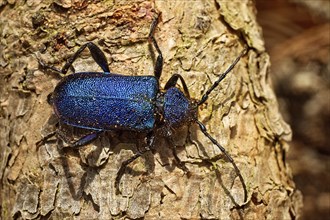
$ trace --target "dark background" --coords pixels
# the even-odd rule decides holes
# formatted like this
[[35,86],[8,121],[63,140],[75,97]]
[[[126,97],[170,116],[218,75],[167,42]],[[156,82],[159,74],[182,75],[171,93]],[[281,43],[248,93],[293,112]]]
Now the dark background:
[[330,89],[329,85],[330,55],[330,0],[256,0],[258,22],[262,27],[267,50],[271,56],[272,65],[270,73],[277,96],[282,114],[293,130],[293,137],[288,155],[288,162],[291,168],[297,188],[303,193],[304,205],[302,219],[330,219],[330,174],[329,170],[330,158],[329,138],[330,112]]

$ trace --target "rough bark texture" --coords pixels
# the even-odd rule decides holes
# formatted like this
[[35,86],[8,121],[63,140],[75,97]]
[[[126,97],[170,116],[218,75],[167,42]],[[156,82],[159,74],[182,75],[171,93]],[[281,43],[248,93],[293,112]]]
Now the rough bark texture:
[[[2,7],[0,21],[1,42],[0,46],[1,134],[0,168],[1,184],[0,205],[2,219],[20,218],[33,219],[45,216],[54,219],[108,219],[112,218],[185,219],[293,219],[299,216],[301,205],[301,193],[295,189],[290,170],[285,158],[292,132],[278,112],[277,102],[269,81],[269,58],[264,49],[260,28],[256,23],[254,6],[252,1],[179,1],[78,1],[36,1],[25,1],[0,1]],[[149,75],[153,73],[154,58],[148,46],[147,35],[155,12],[161,12],[162,16],[155,35],[164,56],[164,67],[161,84],[165,83],[173,73],[179,73],[185,78],[192,97],[200,98],[203,93],[238,55],[247,44],[251,49],[232,72],[212,94],[207,103],[200,109],[199,119],[206,124],[208,130],[231,154],[241,171],[247,186],[248,200],[245,204],[242,186],[231,164],[221,157],[221,153],[195,126],[185,127],[176,132],[174,137],[179,157],[185,162],[192,175],[187,175],[177,166],[166,141],[159,137],[155,154],[149,153],[132,164],[123,177],[121,183],[121,194],[115,195],[114,179],[122,161],[134,154],[138,137],[133,134],[107,133],[98,140],[81,149],[60,149],[58,141],[48,142],[37,149],[36,142],[53,130],[56,120],[46,100],[59,79],[53,74],[38,69],[37,56],[48,63],[61,67],[66,59],[84,43],[91,40],[96,43],[107,53],[111,71],[128,75]],[[74,64],[75,70],[101,70],[87,53]],[[68,132],[73,136],[81,131]]]

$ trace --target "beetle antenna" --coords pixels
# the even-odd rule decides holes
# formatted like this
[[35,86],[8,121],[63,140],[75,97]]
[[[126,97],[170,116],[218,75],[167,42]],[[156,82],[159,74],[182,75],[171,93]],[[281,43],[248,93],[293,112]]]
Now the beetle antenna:
[[243,178],[239,169],[235,163],[233,159],[227,152],[224,147],[221,146],[207,131],[205,125],[200,122],[201,121],[196,120],[196,122],[199,126],[204,135],[210,139],[212,143],[218,147],[229,161],[231,162],[242,184],[244,192],[244,202],[248,201],[247,200],[247,191],[245,183]]
[[247,48],[244,48],[244,49],[240,54],[235,60],[224,73],[220,75],[216,82],[208,89],[202,97],[200,101],[197,104],[197,106],[199,106],[203,104],[208,98],[208,96],[219,84],[227,75],[235,66],[239,61],[241,57],[242,57],[246,54],[247,50]]

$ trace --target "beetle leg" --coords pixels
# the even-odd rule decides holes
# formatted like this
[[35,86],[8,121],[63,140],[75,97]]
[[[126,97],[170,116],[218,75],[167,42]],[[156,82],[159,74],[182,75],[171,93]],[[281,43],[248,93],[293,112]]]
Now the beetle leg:
[[90,143],[96,139],[97,139],[101,132],[94,132],[96,133],[92,133],[87,135],[83,137],[71,144],[70,143],[70,147],[79,147],[87,145],[89,143]]
[[66,74],[68,70],[72,65],[73,63],[78,57],[87,46],[92,56],[95,61],[102,69],[105,73],[110,73],[110,71],[108,65],[107,60],[104,54],[100,48],[92,42],[88,42],[80,47],[75,53],[66,63],[61,70],[62,74]]
[[154,35],[155,29],[158,23],[159,16],[157,16],[153,21],[151,25],[151,26],[148,38],[149,38],[149,41],[152,42],[152,43],[156,50],[158,54],[156,61],[156,63],[154,69],[154,74],[157,79],[159,79],[161,75],[163,67],[163,58],[162,53],[158,45],[156,39],[155,41]]
[[56,130],[48,134],[40,140],[37,142],[36,143],[37,149],[42,145],[46,143],[49,139],[56,135],[57,131]]
[[[87,135],[72,143],[69,143],[69,146],[72,147],[79,147],[87,145],[89,143],[90,143],[96,139],[103,131],[98,131],[100,132],[95,132]],[[61,139],[66,142],[69,142],[65,136],[58,130],[57,130],[50,133],[36,143],[37,148],[38,148],[45,143],[52,137],[56,135],[58,135],[60,139]]]
[[135,160],[141,156],[148,151],[149,151],[153,148],[155,136],[154,136],[153,132],[150,132],[147,136],[147,146],[141,151],[139,151],[134,155],[130,158],[122,162],[120,169],[117,172],[115,183],[116,194],[119,194],[120,190],[119,189],[119,185],[121,178],[123,175],[127,166]]
[[[44,69],[49,69],[57,73],[59,77],[62,77],[62,69],[59,69],[53,66],[51,66],[43,62],[40,58],[36,57],[38,61],[40,67]],[[72,65],[69,67],[72,72],[75,72],[74,68]]]
[[74,147],[72,148],[80,147],[84,146],[90,143],[96,139],[97,139],[100,134],[104,132],[102,131],[100,131],[94,132],[85,136],[84,136],[78,140],[70,143],[69,139],[68,141],[67,139],[63,133],[58,130],[57,133],[58,137],[69,144],[69,147]]
[[178,80],[180,79],[181,83],[183,87],[184,93],[187,98],[190,99],[190,96],[188,88],[185,82],[183,77],[181,75],[177,74],[173,74],[169,80],[167,82],[164,88],[166,90],[172,87],[176,87],[174,86],[176,85]]

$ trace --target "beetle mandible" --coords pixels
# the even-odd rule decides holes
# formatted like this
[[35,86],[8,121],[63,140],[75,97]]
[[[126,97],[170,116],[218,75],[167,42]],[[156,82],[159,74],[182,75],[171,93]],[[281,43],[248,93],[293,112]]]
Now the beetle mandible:
[[[163,65],[163,58],[162,53],[154,37],[154,33],[158,22],[158,15],[152,22],[148,39],[158,53],[154,69],[154,76],[128,76],[111,73],[109,69],[106,57],[100,48],[91,42],[82,45],[79,49],[66,63],[61,70],[46,65],[40,62],[42,66],[64,74],[71,68],[73,63],[85,48],[87,47],[96,63],[101,67],[104,72],[80,72],[71,74],[63,78],[56,86],[53,93],[49,95],[49,102],[53,107],[60,123],[75,127],[87,129],[92,132],[69,145],[72,147],[83,146],[93,141],[102,133],[106,131],[131,131],[145,134],[147,145],[143,150],[138,152],[130,158],[123,162],[117,173],[115,184],[116,191],[119,192],[119,182],[127,166],[146,152],[154,148],[155,136],[160,133],[170,140],[174,158],[183,170],[188,171],[176,154],[175,146],[171,137],[172,131],[178,127],[192,123],[196,123],[202,132],[212,143],[218,147],[233,166],[243,186],[244,192],[244,203],[247,198],[246,186],[240,171],[232,158],[222,146],[208,133],[206,127],[197,118],[198,107],[207,101],[209,95],[227,75],[247,52],[246,47],[228,68],[213,84],[204,94],[200,100],[191,99],[187,86],[182,76],[174,73],[167,82],[163,90],[159,89],[159,80],[161,76]],[[38,144],[43,142],[58,132],[55,131],[44,138]],[[184,91],[175,86],[180,79]]]

